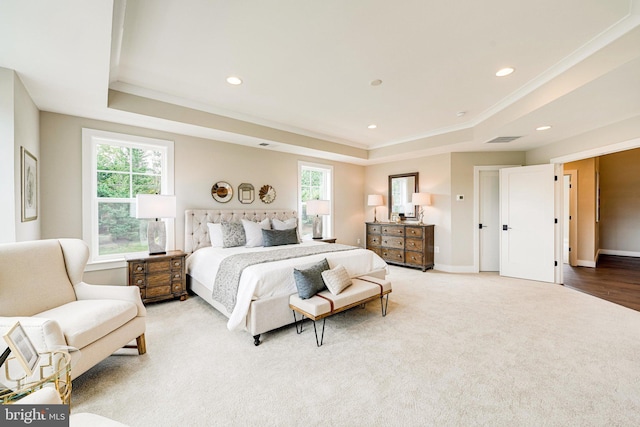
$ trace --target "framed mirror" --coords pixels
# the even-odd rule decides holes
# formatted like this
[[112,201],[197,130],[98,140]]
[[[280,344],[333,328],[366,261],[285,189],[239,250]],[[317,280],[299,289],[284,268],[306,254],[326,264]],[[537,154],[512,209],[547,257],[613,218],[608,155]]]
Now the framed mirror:
[[404,214],[404,218],[415,219],[418,217],[418,211],[419,207],[411,204],[412,196],[413,192],[418,192],[419,180],[419,176],[418,172],[401,174],[390,175],[388,185],[388,207],[389,219],[394,215]]

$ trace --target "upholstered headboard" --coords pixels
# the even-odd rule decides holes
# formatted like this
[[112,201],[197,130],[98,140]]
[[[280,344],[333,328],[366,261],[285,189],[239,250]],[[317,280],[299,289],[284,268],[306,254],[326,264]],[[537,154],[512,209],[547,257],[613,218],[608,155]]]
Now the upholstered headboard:
[[231,210],[209,209],[191,209],[185,211],[185,252],[191,253],[203,247],[211,246],[208,230],[207,223],[218,223],[224,221],[239,221],[243,219],[259,222],[266,218],[284,220],[297,217],[296,211],[290,210],[279,210],[275,209],[267,210],[248,210],[239,209]]

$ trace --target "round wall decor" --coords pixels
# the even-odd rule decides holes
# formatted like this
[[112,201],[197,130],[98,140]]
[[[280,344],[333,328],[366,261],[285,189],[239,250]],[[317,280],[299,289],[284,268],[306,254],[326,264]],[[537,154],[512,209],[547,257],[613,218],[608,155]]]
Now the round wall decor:
[[232,186],[228,183],[223,181],[220,181],[215,183],[212,187],[211,192],[213,199],[220,203],[224,203],[228,202],[232,199],[233,195],[233,190]]
[[259,196],[261,201],[267,204],[271,203],[275,200],[276,196],[276,194],[275,190],[272,186],[268,185],[264,185],[260,188],[259,192]]

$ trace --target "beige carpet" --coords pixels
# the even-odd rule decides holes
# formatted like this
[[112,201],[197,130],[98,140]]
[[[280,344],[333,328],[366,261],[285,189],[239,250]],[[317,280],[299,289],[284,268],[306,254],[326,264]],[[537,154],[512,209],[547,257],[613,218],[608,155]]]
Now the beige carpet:
[[557,285],[503,278],[493,274],[468,275],[428,272],[392,267],[390,276],[393,286],[387,317],[382,319],[378,302],[328,318],[324,345],[317,349],[310,322],[302,335],[296,335],[293,326],[263,336],[263,344],[256,348],[247,332],[228,332],[224,317],[198,298],[148,305],[147,354],[139,358],[132,350],[121,351],[73,381],[72,412],[94,412],[133,426],[233,426],[237,425],[336,426],[627,426],[640,425],[640,313]]

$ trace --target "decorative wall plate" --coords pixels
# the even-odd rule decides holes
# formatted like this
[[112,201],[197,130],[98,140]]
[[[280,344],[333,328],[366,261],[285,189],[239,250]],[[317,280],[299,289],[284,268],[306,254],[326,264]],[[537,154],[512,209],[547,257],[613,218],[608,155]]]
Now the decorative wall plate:
[[211,192],[212,197],[218,202],[223,203],[229,202],[233,196],[233,190],[232,186],[228,183],[223,181],[220,181],[215,183],[212,187]]
[[238,198],[240,202],[244,204],[248,204],[252,203],[255,199],[255,195],[254,186],[248,183],[241,183],[238,188]]
[[259,192],[259,196],[261,201],[267,204],[271,203],[275,200],[276,196],[276,192],[274,188],[272,186],[268,185],[264,185],[260,188]]

